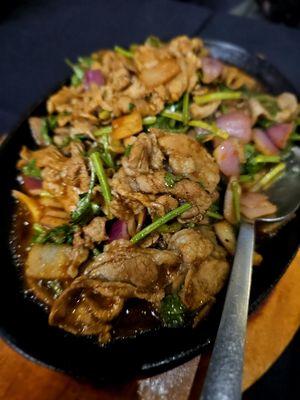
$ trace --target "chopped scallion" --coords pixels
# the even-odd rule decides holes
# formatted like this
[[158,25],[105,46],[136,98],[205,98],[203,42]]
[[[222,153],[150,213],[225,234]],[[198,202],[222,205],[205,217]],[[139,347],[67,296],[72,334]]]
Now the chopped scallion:
[[102,136],[102,135],[111,133],[112,131],[112,126],[108,125],[109,126],[105,126],[100,128],[93,132],[93,135],[96,137]]
[[168,171],[165,175],[164,179],[165,181],[165,185],[170,188],[173,188],[177,182],[178,182],[183,179],[183,176],[179,175],[180,176],[177,176],[169,172]]
[[240,201],[241,189],[239,184],[238,181],[233,181],[231,184],[232,191],[233,197],[233,207],[235,215],[236,221],[239,222],[240,220]]
[[182,121],[185,126],[188,122],[190,117],[189,114],[189,94],[190,93],[186,92],[183,97],[183,101],[182,116]]
[[49,135],[48,123],[46,118],[44,118],[42,122],[41,131],[41,135],[43,139],[45,145],[49,146],[52,142],[52,140],[50,136]]
[[251,190],[254,191],[264,188],[268,186],[277,179],[280,174],[284,171],[286,165],[284,165],[286,164],[282,162],[280,163],[269,170],[255,185]]
[[190,203],[186,203],[171,211],[162,217],[158,219],[146,227],[131,238],[131,243],[135,244],[139,241],[143,239],[148,235],[169,221],[175,218],[188,210],[192,207]]
[[142,121],[142,124],[145,125],[151,125],[155,123],[157,119],[156,116],[146,116],[148,117],[144,117]]
[[133,58],[133,53],[130,51],[123,48],[119,46],[115,46],[114,48],[115,52],[116,52],[121,55],[128,58]]
[[231,91],[233,92],[218,92],[210,93],[194,97],[194,100],[197,105],[203,105],[211,102],[223,100],[232,100],[239,99],[243,96],[243,92],[237,92]]
[[146,39],[145,44],[149,45],[153,47],[157,47],[157,48],[162,46],[162,42],[161,41],[158,37],[152,35],[150,36]]
[[281,161],[281,157],[280,156],[272,155],[274,156],[262,155],[260,154],[253,158],[251,162],[254,164],[265,163],[278,163]]
[[253,176],[254,175],[240,175],[239,180],[240,183],[246,183],[252,181],[254,179]]
[[160,114],[164,117],[175,120],[176,121],[183,122],[183,117],[182,113],[178,112],[168,111],[169,110],[165,110]]
[[132,145],[128,145],[125,149],[124,154],[124,156],[128,157],[129,156],[131,151]]
[[89,189],[87,193],[82,195],[76,206],[75,210],[71,213],[71,217],[72,223],[84,225],[86,223],[96,214],[94,209],[93,209],[91,200],[93,191],[95,184],[95,170],[93,165],[91,162],[91,176],[89,185]]
[[100,154],[98,151],[94,152],[90,155],[90,159],[92,163],[95,170],[96,175],[98,179],[102,190],[102,194],[106,204],[109,205],[110,202],[112,198],[111,193],[111,192],[108,181],[102,162]]
[[291,141],[300,141],[300,134],[298,133],[292,133],[290,137]]
[[22,167],[22,171],[25,176],[32,177],[40,179],[41,177],[41,171],[36,165],[36,160],[34,159],[32,159],[28,161],[27,164]]
[[224,131],[219,128],[214,124],[210,124],[206,122],[199,120],[193,120],[188,123],[189,126],[198,127],[208,131],[224,139],[226,139],[229,137],[228,133]]
[[209,217],[220,220],[224,219],[224,217],[219,213],[211,211],[207,211],[206,214]]
[[99,115],[99,119],[104,120],[106,120],[110,118],[111,116],[111,115],[110,111],[105,110],[101,110],[103,111],[99,112],[98,117]]

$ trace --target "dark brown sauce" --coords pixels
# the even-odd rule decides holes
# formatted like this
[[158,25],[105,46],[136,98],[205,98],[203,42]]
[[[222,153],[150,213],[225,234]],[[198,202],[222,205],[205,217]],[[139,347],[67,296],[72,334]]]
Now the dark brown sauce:
[[160,322],[158,316],[149,303],[143,300],[137,299],[131,299],[126,302],[125,306],[120,314],[113,323],[112,336],[116,338],[134,336],[139,333],[151,330],[159,326]]
[[13,216],[12,223],[12,229],[10,233],[10,243],[13,256],[15,262],[19,268],[24,268],[25,262],[30,245],[31,229],[31,225],[32,223],[30,214],[27,209],[20,204],[19,203]]
[[[151,330],[160,325],[159,319],[150,304],[143,300],[137,299],[129,299],[126,303],[120,315],[113,321],[112,328],[112,338],[123,338],[137,335],[139,333]],[[30,213],[22,205],[18,205],[14,214],[10,243],[15,263],[20,272],[20,277],[23,281],[24,294],[44,308],[45,312],[49,312],[48,306],[31,291],[27,291],[31,286],[26,282],[26,278],[24,272],[25,264],[28,252],[30,248],[30,242],[32,234]],[[41,281],[39,284],[41,289],[50,296],[51,292],[49,287],[53,281]],[[65,288],[65,284],[62,286]]]

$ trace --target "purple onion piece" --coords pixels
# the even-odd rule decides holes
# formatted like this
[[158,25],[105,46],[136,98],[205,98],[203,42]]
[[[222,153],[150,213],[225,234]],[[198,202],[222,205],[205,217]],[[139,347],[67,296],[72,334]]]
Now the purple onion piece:
[[33,177],[23,176],[23,183],[25,190],[30,192],[32,190],[41,189],[42,187],[42,180],[38,178]]
[[127,239],[128,241],[129,237],[127,223],[124,221],[120,220],[116,220],[112,225],[108,235],[109,237],[109,242],[120,239]]
[[97,69],[94,70],[90,69],[86,71],[85,70],[83,82],[85,89],[89,89],[92,83],[97,85],[98,86],[102,86],[105,84],[105,80],[103,75],[101,71]]

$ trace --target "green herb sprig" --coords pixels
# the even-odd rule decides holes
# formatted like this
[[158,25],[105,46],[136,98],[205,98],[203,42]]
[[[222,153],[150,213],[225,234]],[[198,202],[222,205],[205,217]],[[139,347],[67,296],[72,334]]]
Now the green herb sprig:
[[56,227],[52,229],[47,229],[36,223],[33,226],[33,233],[32,242],[38,244],[52,243],[57,244],[72,244],[74,232],[75,230],[74,226],[66,224]]
[[157,229],[171,220],[175,218],[188,210],[192,207],[190,203],[186,203],[169,212],[162,217],[159,218],[143,229],[131,238],[131,243],[135,244],[139,241],[143,239],[148,235]]
[[186,308],[183,303],[182,303],[178,294],[169,294],[162,300],[159,314],[164,326],[172,328],[179,327],[184,325],[186,312]]
[[30,159],[27,164],[22,167],[22,172],[25,176],[32,177],[36,178],[41,179],[41,170],[37,167],[35,159]]

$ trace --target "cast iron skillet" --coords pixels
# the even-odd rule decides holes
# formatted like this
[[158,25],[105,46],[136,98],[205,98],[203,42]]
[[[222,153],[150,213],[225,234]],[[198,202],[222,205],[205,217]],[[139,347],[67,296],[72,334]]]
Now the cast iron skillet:
[[[0,216],[1,220],[0,235],[1,278],[0,291],[0,332],[3,338],[15,349],[28,358],[45,366],[99,383],[128,379],[133,376],[158,373],[175,366],[199,354],[214,338],[218,324],[222,301],[218,302],[208,319],[197,329],[158,329],[130,338],[117,340],[102,348],[92,339],[74,336],[54,327],[48,325],[47,316],[43,309],[33,301],[23,296],[22,283],[9,248],[9,234],[14,203],[10,194],[12,188],[16,186],[16,170],[15,165],[21,145],[33,145],[26,120],[14,131],[0,148],[1,196]],[[300,212],[297,217],[284,227],[277,236],[265,243],[261,251],[264,257],[264,264],[254,270],[250,304],[251,313],[268,294],[282,275],[295,254],[299,244],[299,228]],[[265,60],[249,54],[244,50],[231,44],[215,41],[205,42],[215,57],[242,68],[262,81],[269,90],[275,94],[285,91],[296,92],[285,78]],[[36,109],[33,114],[38,115],[43,112],[44,104]]]

